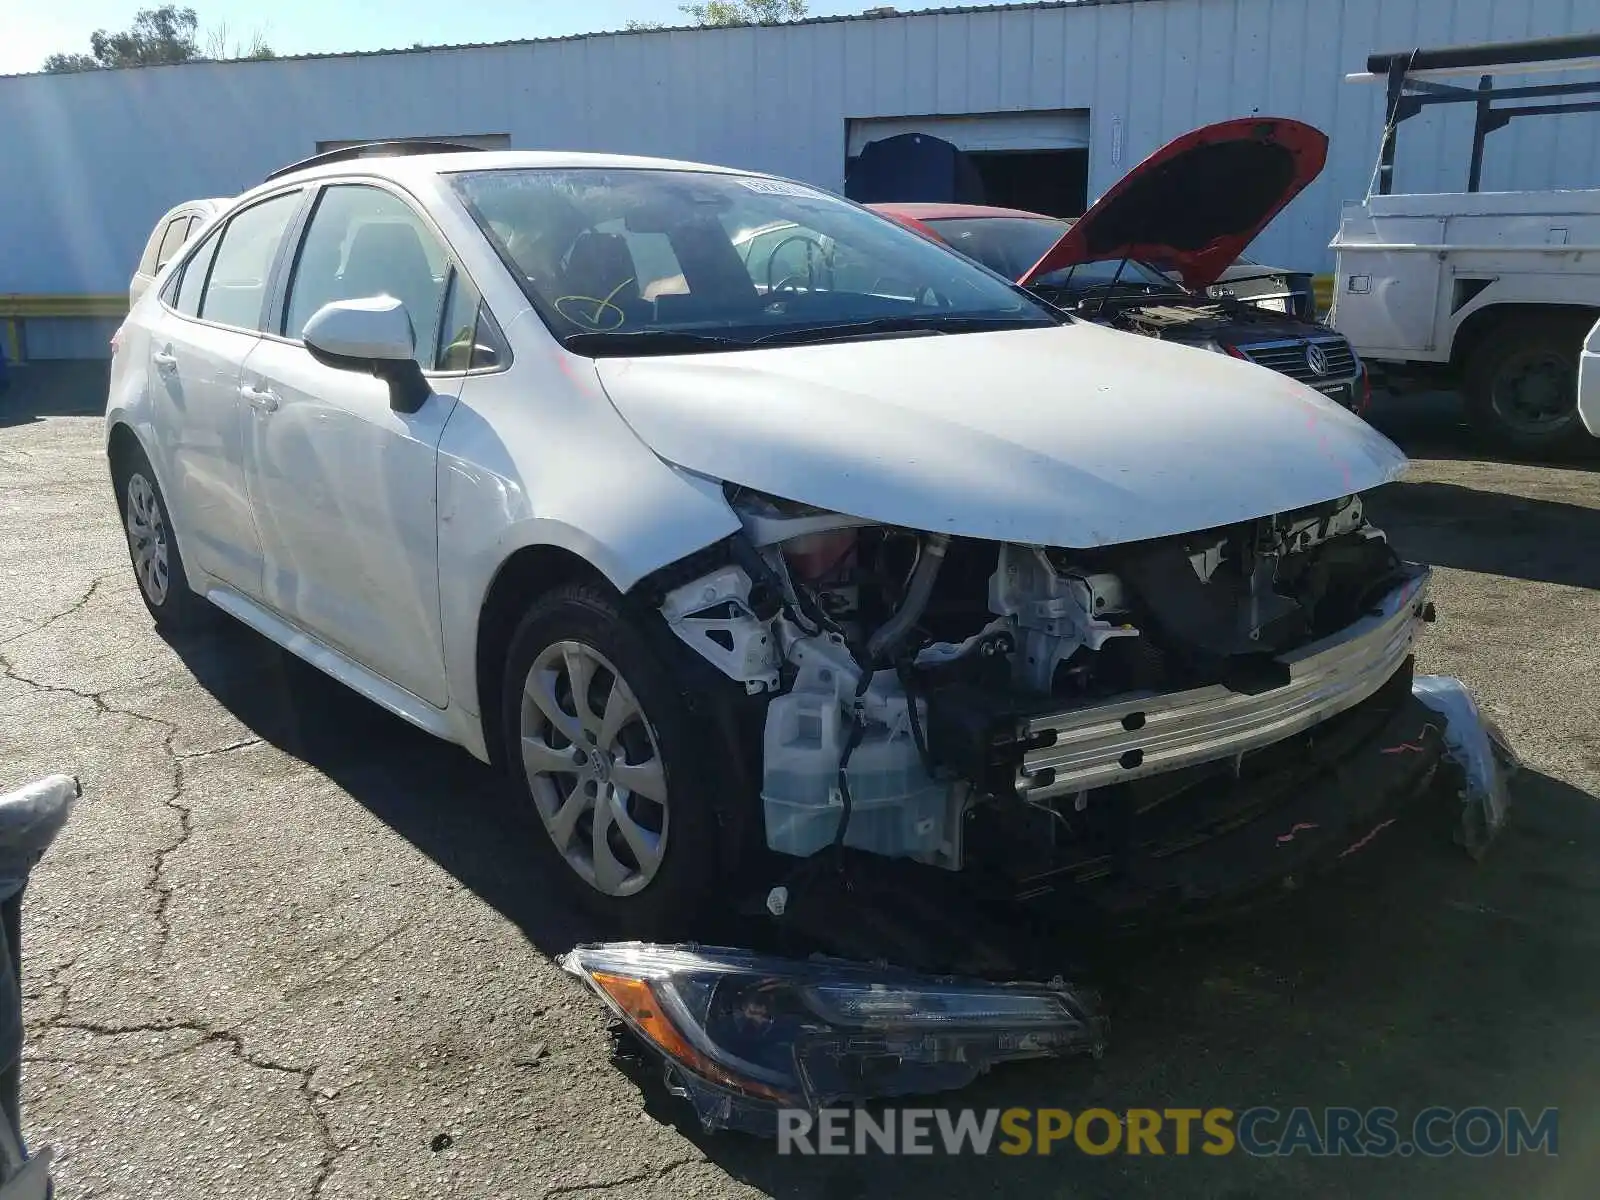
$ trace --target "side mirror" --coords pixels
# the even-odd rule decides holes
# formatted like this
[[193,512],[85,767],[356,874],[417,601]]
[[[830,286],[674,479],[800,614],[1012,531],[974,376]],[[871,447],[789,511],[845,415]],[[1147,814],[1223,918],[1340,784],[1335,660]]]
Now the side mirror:
[[412,324],[404,304],[391,296],[335,301],[321,307],[305,325],[302,336],[307,349],[317,361],[334,368],[369,373],[387,382],[392,410],[414,414],[433,393],[414,358],[415,344]]

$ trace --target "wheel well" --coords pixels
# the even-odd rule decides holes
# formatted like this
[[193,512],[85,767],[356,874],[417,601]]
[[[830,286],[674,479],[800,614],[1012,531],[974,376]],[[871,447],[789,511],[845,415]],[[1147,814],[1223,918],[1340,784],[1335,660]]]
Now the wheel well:
[[582,579],[603,580],[603,576],[583,558],[557,546],[543,545],[525,547],[512,554],[501,566],[489,588],[479,616],[475,659],[479,712],[490,761],[498,766],[504,762],[503,736],[499,717],[507,649],[524,612],[539,595],[564,584]]
[[1569,304],[1498,304],[1487,306],[1469,315],[1456,330],[1451,349],[1451,367],[1461,369],[1471,354],[1494,334],[1495,330],[1509,322],[1525,318],[1587,320],[1591,326],[1600,316],[1600,310],[1586,306]]
[[119,468],[125,464],[131,454],[139,453],[142,449],[136,435],[128,425],[119,422],[113,426],[108,439],[107,450],[108,462],[114,479]]

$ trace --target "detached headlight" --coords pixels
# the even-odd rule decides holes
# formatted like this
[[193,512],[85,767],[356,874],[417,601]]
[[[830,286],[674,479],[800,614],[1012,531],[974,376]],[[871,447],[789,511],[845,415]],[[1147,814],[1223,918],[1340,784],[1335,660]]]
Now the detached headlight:
[[880,1097],[937,1092],[963,1086],[999,1062],[1076,1053],[1100,1054],[1104,1044],[1104,1019],[1066,985],[1002,984],[932,977],[832,960],[791,961],[737,950],[617,943],[579,947],[560,959],[565,970],[582,978],[638,1038],[663,1058],[670,1088],[692,1101],[705,1128],[774,1134],[777,1108],[816,1108]]

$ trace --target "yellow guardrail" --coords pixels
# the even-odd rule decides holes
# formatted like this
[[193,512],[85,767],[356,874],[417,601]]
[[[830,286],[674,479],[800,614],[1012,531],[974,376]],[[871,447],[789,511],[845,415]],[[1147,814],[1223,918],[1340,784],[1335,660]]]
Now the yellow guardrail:
[[12,294],[0,293],[0,319],[99,317],[121,317],[126,315],[129,307],[127,295]]
[[1317,314],[1325,316],[1332,306],[1334,288],[1334,277],[1330,275],[1318,275],[1313,277],[1313,292]]
[[128,297],[124,294],[97,295],[0,293],[0,325],[3,329],[6,353],[9,359],[18,363],[26,361],[25,322],[32,319],[79,318],[123,318],[128,310]]

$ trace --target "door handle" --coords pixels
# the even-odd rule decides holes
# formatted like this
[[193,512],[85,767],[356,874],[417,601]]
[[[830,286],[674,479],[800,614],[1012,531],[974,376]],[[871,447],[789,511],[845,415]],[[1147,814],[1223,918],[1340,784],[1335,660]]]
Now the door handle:
[[177,358],[169,352],[165,351],[153,353],[152,360],[157,368],[163,371],[169,371],[177,367]]
[[276,393],[269,389],[258,389],[247,385],[240,388],[240,393],[255,410],[265,413],[275,412],[279,407],[279,399]]

